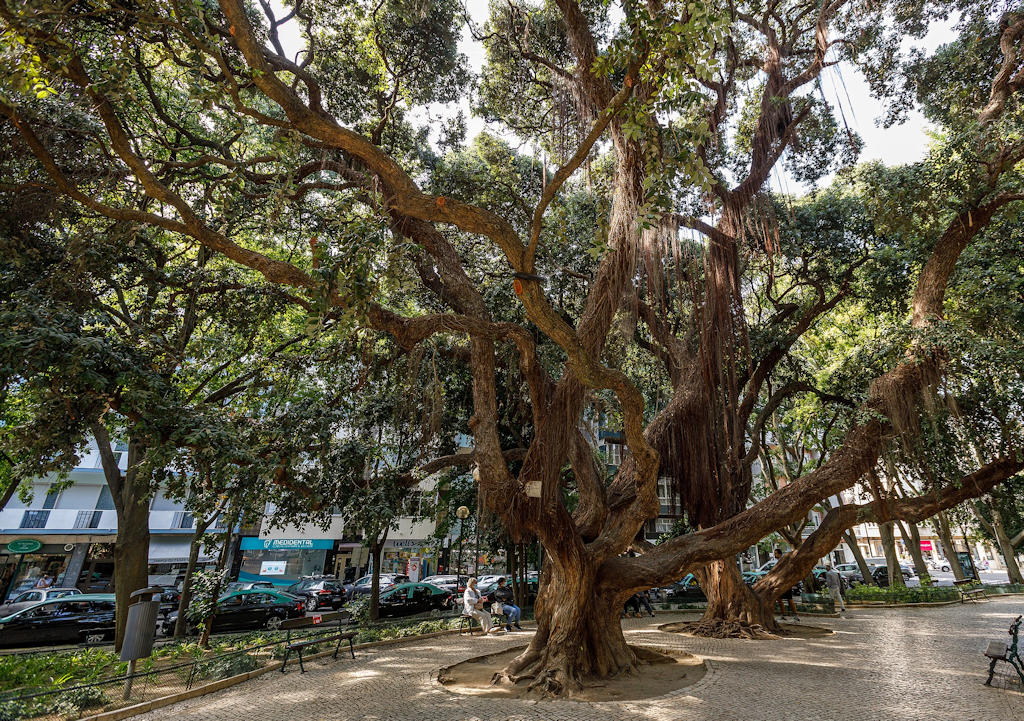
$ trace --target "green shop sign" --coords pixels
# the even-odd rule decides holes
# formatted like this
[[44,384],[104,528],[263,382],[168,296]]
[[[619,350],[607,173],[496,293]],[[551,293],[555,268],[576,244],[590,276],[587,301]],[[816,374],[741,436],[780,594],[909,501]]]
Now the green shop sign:
[[6,549],[9,554],[24,554],[36,552],[43,546],[42,542],[36,539],[26,538],[12,541],[6,545]]

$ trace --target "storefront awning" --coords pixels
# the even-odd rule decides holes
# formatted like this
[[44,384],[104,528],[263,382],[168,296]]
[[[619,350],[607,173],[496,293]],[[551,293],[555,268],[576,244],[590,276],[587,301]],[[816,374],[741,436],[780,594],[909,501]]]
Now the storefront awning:
[[[150,540],[149,563],[153,564],[184,563],[188,561],[190,545],[190,539],[177,538],[171,539],[162,539],[154,537]],[[200,551],[198,560],[201,564],[216,560],[216,551],[204,547]]]

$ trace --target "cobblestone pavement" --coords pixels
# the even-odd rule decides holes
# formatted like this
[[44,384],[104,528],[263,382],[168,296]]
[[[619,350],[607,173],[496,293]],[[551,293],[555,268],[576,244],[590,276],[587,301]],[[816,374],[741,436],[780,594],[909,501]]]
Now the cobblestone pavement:
[[846,618],[804,619],[804,623],[832,627],[836,635],[816,639],[767,641],[697,639],[657,631],[657,625],[684,618],[677,614],[625,621],[630,642],[682,649],[706,659],[709,673],[695,685],[653,700],[597,703],[516,701],[451,694],[433,680],[438,668],[466,658],[524,643],[530,633],[510,634],[492,638],[445,636],[406,644],[359,651],[356,660],[316,662],[305,675],[271,673],[223,691],[145,714],[138,721],[331,721],[345,719],[411,721],[611,721],[1024,721],[1024,688],[1004,674],[996,679],[997,689],[983,686],[987,664],[981,652],[990,639],[1004,637],[1012,616],[1024,612],[1024,597],[1007,597],[983,603],[914,609],[854,610]]

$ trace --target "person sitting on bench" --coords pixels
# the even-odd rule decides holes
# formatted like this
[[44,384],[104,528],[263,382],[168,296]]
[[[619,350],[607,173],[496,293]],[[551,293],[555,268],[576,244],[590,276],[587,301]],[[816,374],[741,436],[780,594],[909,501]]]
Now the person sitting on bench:
[[463,600],[464,607],[463,614],[475,618],[480,622],[484,635],[486,635],[500,629],[500,627],[492,628],[491,619],[491,614],[484,610],[484,602],[477,589],[477,578],[474,577],[469,579],[464,593]]
[[502,611],[505,617],[505,630],[511,632],[513,623],[517,630],[523,630],[520,625],[521,613],[521,609],[513,603],[514,597],[512,589],[506,585],[508,580],[504,577],[500,577],[497,582],[497,586],[494,592],[495,601],[501,605]]

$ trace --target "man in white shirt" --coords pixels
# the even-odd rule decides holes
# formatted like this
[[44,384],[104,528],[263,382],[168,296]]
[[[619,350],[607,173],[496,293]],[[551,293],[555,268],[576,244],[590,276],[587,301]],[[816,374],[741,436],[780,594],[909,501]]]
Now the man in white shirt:
[[482,604],[481,597],[477,589],[477,579],[474,577],[469,579],[463,596],[464,614],[476,618],[481,624],[484,635],[490,634],[494,629],[492,629],[491,614],[481,608]]

